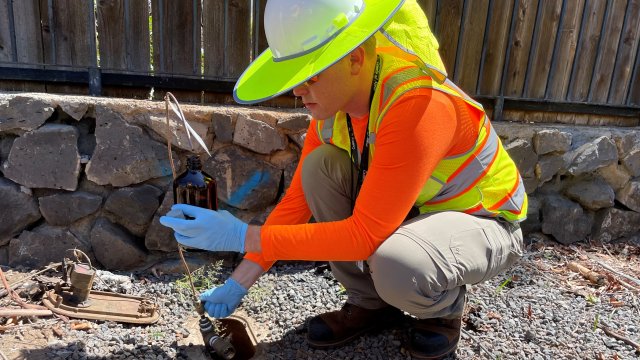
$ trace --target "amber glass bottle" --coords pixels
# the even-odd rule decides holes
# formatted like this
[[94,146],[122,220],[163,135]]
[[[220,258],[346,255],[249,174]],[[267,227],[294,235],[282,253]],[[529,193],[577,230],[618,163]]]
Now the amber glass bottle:
[[187,158],[187,168],[185,172],[176,177],[173,183],[174,201],[175,204],[182,203],[210,209],[214,210],[218,210],[217,201],[217,189],[215,180],[209,175],[203,171],[201,161],[197,155],[192,155]]

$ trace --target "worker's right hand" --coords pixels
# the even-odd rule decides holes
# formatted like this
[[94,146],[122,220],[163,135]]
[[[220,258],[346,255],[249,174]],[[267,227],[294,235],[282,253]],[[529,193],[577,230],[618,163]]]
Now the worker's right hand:
[[245,241],[248,225],[225,210],[216,211],[190,205],[186,204],[174,204],[167,215],[160,217],[159,221],[163,225],[171,228],[175,231],[174,236],[179,243],[186,246],[213,251],[222,251],[245,252]]
[[233,313],[240,303],[242,299],[248,292],[245,288],[232,278],[228,278],[222,286],[216,287],[203,292],[200,296],[200,300],[204,302],[204,307],[210,317],[217,318],[222,318],[227,317]]

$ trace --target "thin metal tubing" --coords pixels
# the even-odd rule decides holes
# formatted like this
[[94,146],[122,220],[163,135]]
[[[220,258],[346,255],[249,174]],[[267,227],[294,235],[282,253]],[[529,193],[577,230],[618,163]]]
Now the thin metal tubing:
[[[600,33],[601,34],[599,39],[598,46],[598,50],[596,53],[596,58],[594,64],[594,69],[600,62],[603,55],[603,51],[602,50],[604,34],[610,20],[609,17],[612,7],[613,1],[621,1],[619,0],[608,0]],[[597,72],[593,71],[589,86],[589,91],[587,99],[588,102],[591,102],[593,98],[593,85]]]
[[631,83],[629,87],[629,90],[627,94],[627,98],[625,102],[628,105],[632,105],[631,102],[631,97],[637,81],[640,76],[638,73],[640,70],[640,43],[638,43],[636,54],[634,69],[633,69],[631,77]]
[[50,39],[51,49],[52,63],[57,63],[56,49],[55,32],[55,27],[53,11],[53,0],[48,0],[48,17],[49,25]]
[[478,95],[480,91],[480,85],[483,81],[483,75],[484,65],[486,60],[487,44],[490,31],[490,25],[493,15],[493,4],[494,0],[489,0],[487,17],[485,25],[485,31],[483,37],[483,45],[482,49],[480,65],[477,80],[475,92]]
[[16,37],[15,26],[15,22],[13,10],[13,0],[7,0],[7,7],[9,20],[9,24],[10,38],[12,50],[12,59],[14,62],[18,62],[17,52]]
[[160,71],[163,72],[165,71],[164,46],[164,34],[163,30],[164,24],[164,0],[160,0],[158,6],[159,10],[158,31],[158,36],[160,44],[159,43],[160,47],[158,52],[160,60]]
[[520,6],[520,0],[515,0],[510,25],[507,47],[505,54],[505,61],[503,65],[503,72],[502,70],[500,89],[496,104],[494,108],[494,112],[493,117],[497,120],[501,120],[504,101],[504,88],[505,88],[508,70],[510,64],[511,52],[513,40],[516,19],[517,19]]
[[548,99],[550,95],[549,94],[550,87],[549,86],[554,77],[555,71],[557,67],[557,54],[559,50],[559,39],[561,36],[566,14],[567,0],[563,0],[561,11],[561,15],[555,40],[551,66],[550,69],[549,74],[547,74],[547,82],[545,88],[545,94],[544,99]]
[[[620,40],[618,46],[618,50],[616,53],[616,59],[614,63],[614,69],[618,69],[618,63],[620,59],[621,46],[624,44],[623,37],[622,37],[628,25],[630,10],[631,4],[635,1],[629,0],[625,11],[625,15],[623,23],[621,30]],[[613,81],[615,77],[615,70],[611,77],[607,99],[607,103],[611,103],[612,90]]]
[[569,78],[569,82],[567,92],[564,99],[574,99],[573,86],[575,79],[577,69],[577,65],[583,46],[583,40],[585,25],[588,16],[589,10],[589,5],[592,0],[586,0],[585,3],[581,20],[580,29],[578,36],[577,42],[577,46],[572,65],[571,73]]
[[536,57],[539,49],[540,39],[539,40],[540,35],[541,21],[541,12],[543,5],[544,0],[539,0],[538,3],[536,16],[536,20],[533,31],[532,40],[532,48],[530,51],[530,55],[528,60],[527,67],[525,74],[525,79],[523,87],[522,96],[525,98],[529,97],[529,87],[530,79],[535,76],[532,72],[533,61]]
[[192,13],[193,11],[192,20],[192,45],[193,49],[192,53],[193,59],[193,74],[196,75],[200,74],[198,64],[198,60],[200,49],[200,45],[197,34],[199,33],[198,25],[200,24],[200,19],[198,18],[197,5],[198,0],[192,0]]
[[465,35],[465,25],[466,19],[468,15],[468,8],[469,8],[467,0],[463,0],[463,7],[460,24],[457,44],[456,51],[454,66],[454,83],[458,84],[460,77],[459,67],[460,65],[460,58],[461,48],[463,43],[463,39]]

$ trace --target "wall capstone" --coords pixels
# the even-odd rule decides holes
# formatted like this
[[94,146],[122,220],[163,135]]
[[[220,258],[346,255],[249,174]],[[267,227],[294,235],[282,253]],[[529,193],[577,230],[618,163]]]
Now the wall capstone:
[[120,187],[140,183],[152,178],[170,175],[171,171],[166,146],[152,140],[144,134],[143,129],[137,126],[128,124],[121,115],[110,109],[101,106],[96,109],[96,146],[93,156],[87,165],[85,170],[88,179],[100,185],[111,185]]
[[572,140],[572,136],[570,133],[564,132],[554,129],[550,129],[548,130],[542,130],[536,133],[533,139],[535,151],[537,154],[542,155],[553,152],[559,152],[563,153],[568,151],[570,148]]
[[617,162],[618,158],[617,148],[612,140],[608,137],[602,136],[595,140],[594,142],[585,144],[574,151],[567,153],[566,162],[568,164],[567,171],[574,176],[581,175],[597,170],[597,169]]
[[38,98],[22,96],[16,96],[7,99],[0,103],[0,132],[11,134],[21,135],[26,132],[37,129],[54,113],[54,109],[57,104],[55,102],[48,99],[43,100]]
[[239,115],[236,123],[233,140],[234,143],[260,154],[270,154],[275,151],[284,149],[287,144],[287,140],[286,136],[278,132],[277,129],[264,122],[252,119],[246,115]]

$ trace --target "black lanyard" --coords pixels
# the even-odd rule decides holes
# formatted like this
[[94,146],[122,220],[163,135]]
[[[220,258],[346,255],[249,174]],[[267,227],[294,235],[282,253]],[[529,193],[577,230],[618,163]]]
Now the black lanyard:
[[346,119],[348,131],[350,139],[351,158],[358,170],[358,177],[355,191],[355,195],[352,199],[352,209],[361,187],[368,168],[369,144],[368,140],[369,130],[369,124],[371,111],[371,107],[373,104],[373,97],[379,80],[381,63],[380,59],[378,56],[375,68],[372,84],[370,92],[370,97],[369,101],[370,105],[370,109],[365,135],[362,154],[359,162],[357,154],[358,154],[357,143],[355,138],[350,116],[346,113]]

